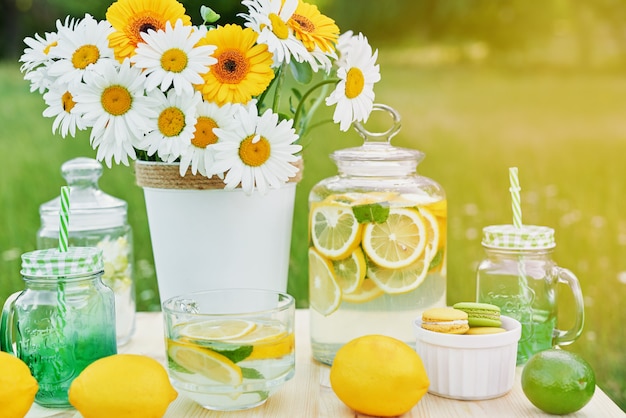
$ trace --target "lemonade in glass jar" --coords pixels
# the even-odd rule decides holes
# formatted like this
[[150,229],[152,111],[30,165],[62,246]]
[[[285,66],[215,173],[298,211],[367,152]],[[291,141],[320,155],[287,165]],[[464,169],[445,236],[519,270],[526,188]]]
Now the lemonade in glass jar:
[[425,155],[419,151],[391,146],[390,141],[400,128],[399,115],[393,109],[383,105],[374,105],[374,110],[388,111],[395,124],[385,133],[372,133],[355,123],[356,130],[365,138],[364,146],[336,151],[331,156],[338,166],[339,175],[322,180],[312,188],[309,198],[309,282],[311,313],[311,342],[314,358],[331,365],[337,350],[347,342],[362,335],[379,334],[391,336],[414,346],[412,321],[426,309],[446,305],[446,239],[447,205],[444,189],[433,180],[416,174],[416,167]]

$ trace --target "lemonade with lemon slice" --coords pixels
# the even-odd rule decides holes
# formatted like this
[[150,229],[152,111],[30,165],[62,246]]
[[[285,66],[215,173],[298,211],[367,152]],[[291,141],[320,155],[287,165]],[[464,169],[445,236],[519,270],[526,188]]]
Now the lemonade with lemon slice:
[[445,199],[421,194],[370,191],[355,193],[333,193],[311,203],[309,222],[310,239],[309,254],[309,275],[311,318],[311,340],[314,358],[330,365],[337,350],[347,342],[362,335],[373,334],[389,335],[414,346],[414,337],[411,323],[423,310],[446,304],[446,230],[447,212]]
[[[234,289],[224,294],[221,301],[214,300],[205,305],[209,310],[212,306],[220,314],[202,314],[202,304],[199,297],[180,300],[194,300],[193,309],[183,308],[176,314],[166,307],[166,351],[169,374],[176,389],[205,408],[215,410],[231,410],[246,409],[262,404],[286,381],[293,377],[295,370],[295,341],[293,323],[293,304],[288,310],[263,309],[262,296],[255,300],[244,295],[253,291]],[[253,312],[231,315],[218,304],[236,306],[241,311],[258,309],[257,313]]]

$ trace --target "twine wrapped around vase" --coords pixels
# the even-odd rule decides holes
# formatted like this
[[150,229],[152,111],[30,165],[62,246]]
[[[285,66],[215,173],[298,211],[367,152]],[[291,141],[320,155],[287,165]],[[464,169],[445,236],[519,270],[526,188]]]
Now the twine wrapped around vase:
[[[137,185],[143,187],[167,189],[190,189],[194,190],[223,189],[226,184],[217,176],[207,177],[200,174],[193,175],[190,168],[184,176],[179,175],[179,163],[170,163],[143,161],[135,161],[134,168]],[[299,182],[302,178],[303,164],[303,160],[300,159],[292,164],[300,169],[295,176],[289,178],[289,182]]]

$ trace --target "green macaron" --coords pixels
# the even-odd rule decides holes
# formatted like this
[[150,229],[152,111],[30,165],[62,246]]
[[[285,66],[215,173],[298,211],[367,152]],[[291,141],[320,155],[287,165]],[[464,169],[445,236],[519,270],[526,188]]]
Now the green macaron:
[[453,305],[454,309],[462,310],[468,314],[468,320],[470,327],[501,327],[500,309],[498,306],[486,303],[468,302],[460,302]]

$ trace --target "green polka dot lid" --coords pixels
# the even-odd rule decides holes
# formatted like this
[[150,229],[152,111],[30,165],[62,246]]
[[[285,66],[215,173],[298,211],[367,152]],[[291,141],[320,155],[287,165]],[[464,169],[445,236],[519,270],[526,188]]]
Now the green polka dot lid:
[[28,277],[61,277],[90,274],[98,273],[104,270],[102,251],[94,247],[69,247],[65,252],[55,248],[34,251],[26,253],[22,255],[22,266],[21,275]]

